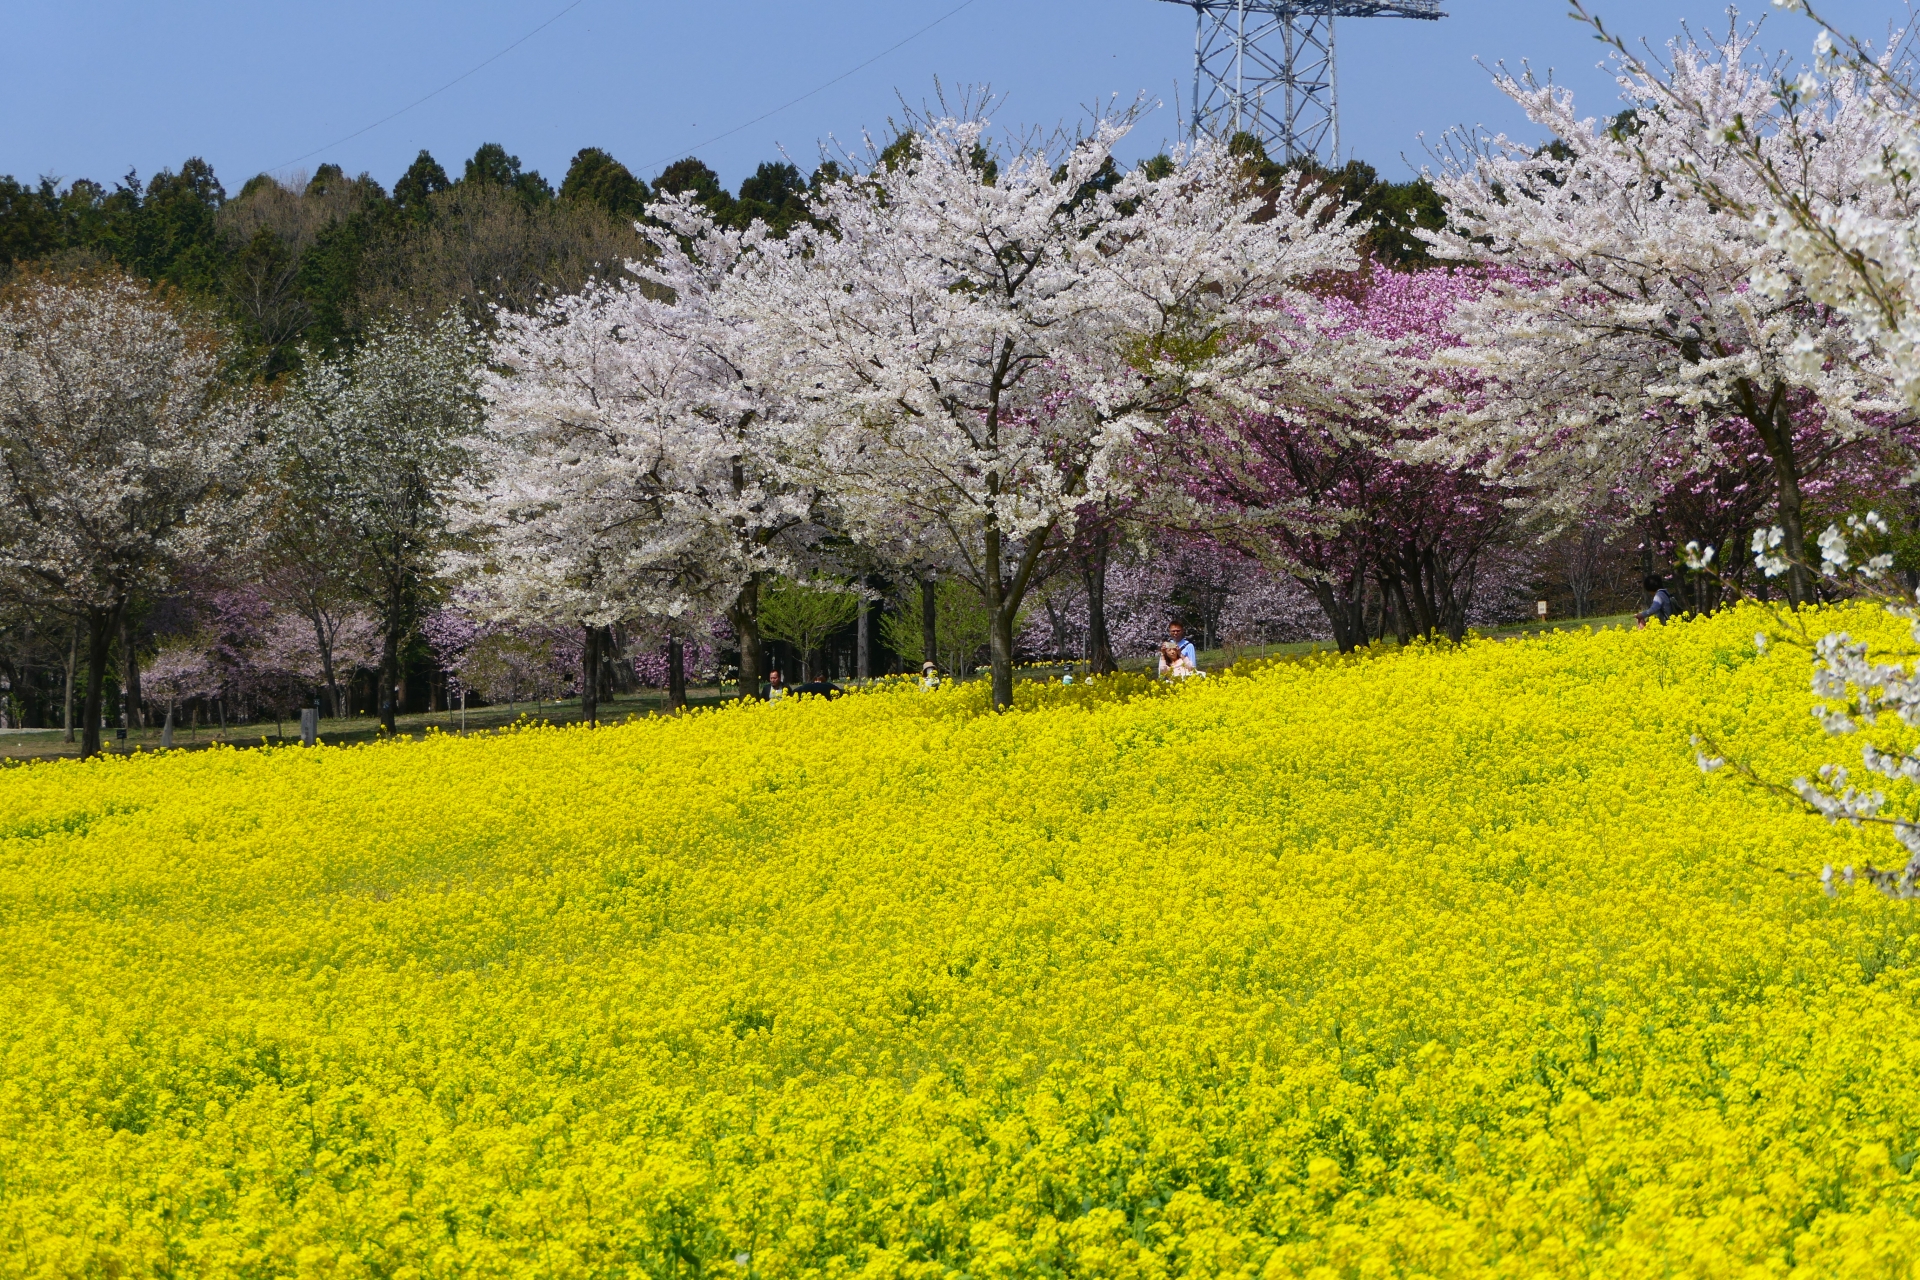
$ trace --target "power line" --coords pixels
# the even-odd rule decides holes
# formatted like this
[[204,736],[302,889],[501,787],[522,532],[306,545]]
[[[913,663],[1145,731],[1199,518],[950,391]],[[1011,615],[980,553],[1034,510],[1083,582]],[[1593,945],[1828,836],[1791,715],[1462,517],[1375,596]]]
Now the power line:
[[[845,72],[789,101],[741,125],[695,144],[691,150],[695,152],[762,122],[848,78],[937,27],[972,5],[976,0],[963,0],[963,2],[926,25]],[[681,157],[672,155],[641,166],[641,173],[650,172],[658,166]]]
[[490,57],[425,95],[365,127],[276,167],[283,171],[300,162],[329,150],[379,127],[455,86],[511,52],[582,4],[586,0],[573,0],[569,4],[542,23]]

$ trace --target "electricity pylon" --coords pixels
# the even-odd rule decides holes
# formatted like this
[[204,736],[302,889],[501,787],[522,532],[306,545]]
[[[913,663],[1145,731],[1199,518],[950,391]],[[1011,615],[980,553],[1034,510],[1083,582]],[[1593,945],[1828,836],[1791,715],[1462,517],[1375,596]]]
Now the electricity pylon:
[[1433,20],[1444,17],[1436,0],[1167,0],[1192,8],[1196,16],[1192,122],[1194,132],[1224,135],[1245,131],[1260,137],[1271,155],[1290,160],[1309,155],[1333,165],[1339,157],[1338,108],[1334,20],[1339,17],[1401,17]]

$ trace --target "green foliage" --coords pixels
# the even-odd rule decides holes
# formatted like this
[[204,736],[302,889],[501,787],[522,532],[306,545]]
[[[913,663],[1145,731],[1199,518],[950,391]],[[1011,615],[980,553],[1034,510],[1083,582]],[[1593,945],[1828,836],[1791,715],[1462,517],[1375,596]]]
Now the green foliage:
[[376,206],[324,227],[301,255],[298,270],[298,285],[310,309],[310,319],[301,336],[310,347],[326,352],[338,352],[358,333],[356,307],[363,255],[385,211]]
[[[973,670],[991,640],[991,616],[978,590],[958,580],[942,580],[935,588],[936,650],[931,659],[951,673],[965,675]],[[880,617],[880,633],[885,644],[905,662],[916,666],[929,659],[924,646],[919,589],[917,585]],[[1026,616],[1025,609],[1013,624],[1016,635],[1022,629]]]
[[226,195],[206,161],[190,158],[177,174],[163,170],[150,180],[142,197],[136,179],[129,176],[127,216],[120,221],[116,257],[136,275],[173,284],[189,294],[207,295],[216,288],[221,275],[221,255],[214,219]]
[[761,591],[758,624],[763,637],[792,644],[807,662],[834,633],[856,618],[861,600],[848,581],[826,577],[816,577],[805,580],[777,578]]
[[558,193],[562,200],[592,204],[618,216],[639,216],[649,196],[648,187],[603,149],[588,147],[576,152]]
[[59,198],[50,179],[42,178],[37,189],[26,186],[10,176],[0,176],[0,265],[46,258],[61,247],[64,239]]
[[734,201],[721,184],[718,175],[698,158],[689,157],[670,164],[654,181],[654,190],[658,193],[689,193],[712,213],[718,222],[731,223]]
[[1295,183],[1304,180],[1311,187],[1359,209],[1359,220],[1371,227],[1364,242],[1370,256],[1389,265],[1405,267],[1434,265],[1426,245],[1414,233],[1416,229],[1437,230],[1445,224],[1445,203],[1424,179],[1398,183],[1382,181],[1373,166],[1354,159],[1338,169],[1328,169],[1309,156],[1286,164],[1271,160],[1259,138],[1243,131],[1229,139],[1229,151],[1245,161],[1250,181],[1266,198],[1277,199]]
[[882,149],[879,156],[880,164],[890,173],[914,156],[917,143],[917,135],[911,131],[902,131]]
[[1145,176],[1154,181],[1158,181],[1172,174],[1175,167],[1172,158],[1165,153],[1159,153],[1142,161],[1138,167]]
[[461,182],[490,185],[514,191],[532,203],[543,203],[554,199],[553,189],[537,171],[522,171],[520,157],[509,155],[499,143],[486,143],[467,161]]
[[450,188],[451,182],[445,169],[423,148],[396,184],[393,191],[393,199],[400,209],[420,219],[430,215],[429,197]]
[[810,193],[817,195],[830,183],[846,180],[850,175],[835,161],[828,159],[823,161],[810,178],[808,186]]
[[[195,305],[218,314],[235,337],[236,373],[272,380],[299,370],[302,349],[333,355],[351,351],[370,322],[390,310],[433,312],[452,304],[482,320],[490,303],[517,307],[546,290],[569,290],[645,250],[630,226],[654,192],[690,192],[723,225],[742,229],[758,218],[779,235],[806,219],[808,195],[857,176],[826,160],[807,179],[787,160],[762,163],[732,196],[707,164],[691,156],[666,167],[652,189],[602,148],[577,151],[558,192],[499,143],[486,143],[467,160],[457,184],[426,149],[419,152],[388,193],[368,175],[349,176],[338,164],[322,164],[303,185],[256,174],[230,199],[208,163],[196,157],[143,181],[131,172],[111,189],[91,180],[25,182],[0,174],[0,283],[26,264],[63,273],[113,265],[139,279],[171,285]],[[1313,173],[1380,222],[1375,252],[1389,263],[1423,261],[1424,252],[1407,229],[1438,225],[1444,213],[1424,183],[1381,184],[1368,166],[1353,164],[1335,174]],[[1277,191],[1288,170],[1270,161],[1251,136],[1233,140],[1255,180]],[[912,154],[915,136],[903,131],[882,150],[879,163],[893,167]],[[1108,164],[1075,195],[1082,201],[1118,182],[1119,171]],[[1168,172],[1172,162],[1162,155],[1141,164],[1150,175]],[[982,149],[974,159],[991,180],[994,159]],[[1177,361],[1181,351],[1154,353]]]
[[766,162],[759,165],[754,174],[742,183],[738,200],[733,209],[733,224],[743,227],[758,219],[768,224],[776,235],[783,235],[796,223],[807,219],[805,200],[808,187],[794,164]]

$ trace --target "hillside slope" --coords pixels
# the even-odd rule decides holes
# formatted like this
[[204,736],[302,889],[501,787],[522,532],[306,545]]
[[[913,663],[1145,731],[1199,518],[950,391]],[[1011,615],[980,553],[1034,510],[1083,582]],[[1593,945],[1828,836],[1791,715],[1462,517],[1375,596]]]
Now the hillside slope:
[[1809,718],[1805,653],[1754,647],[1752,612],[1674,626],[1290,664],[1121,702],[1036,687],[1016,714],[979,715],[976,690],[886,692],[624,725],[348,749],[218,752],[0,770],[0,1272],[27,1275],[1330,1275],[1531,1276],[1910,1275],[1917,1252],[1920,942],[1914,905],[1818,891],[1819,865],[1889,857],[1884,837],[1833,829],[1694,761],[1687,735],[1704,727],[1770,775],[1791,777],[1843,752]]

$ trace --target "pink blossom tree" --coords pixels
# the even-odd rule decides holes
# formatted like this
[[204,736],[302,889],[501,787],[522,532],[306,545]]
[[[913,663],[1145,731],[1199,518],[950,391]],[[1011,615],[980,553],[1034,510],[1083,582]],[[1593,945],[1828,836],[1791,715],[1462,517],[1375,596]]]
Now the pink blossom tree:
[[[1437,358],[1461,343],[1450,322],[1456,308],[1488,287],[1478,273],[1443,269],[1396,273],[1374,263],[1322,299],[1323,310],[1308,323],[1282,326],[1267,340],[1273,363],[1242,395],[1249,408],[1183,415],[1158,449],[1156,467],[1198,505],[1182,519],[1294,576],[1314,595],[1342,652],[1366,642],[1369,589],[1403,635],[1462,637],[1472,612],[1477,573],[1485,551],[1515,535],[1508,492],[1443,460],[1421,460],[1415,450],[1432,439],[1446,415],[1475,410],[1484,400],[1482,380]],[[1331,393],[1301,397],[1300,382],[1313,370],[1325,370]]]

